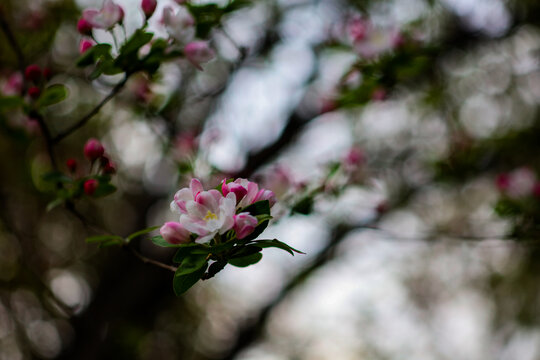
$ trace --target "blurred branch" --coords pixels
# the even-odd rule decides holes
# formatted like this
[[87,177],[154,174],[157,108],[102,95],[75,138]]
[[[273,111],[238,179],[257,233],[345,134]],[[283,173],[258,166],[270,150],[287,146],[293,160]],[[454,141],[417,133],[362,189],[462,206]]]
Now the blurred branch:
[[17,58],[18,65],[22,75],[24,74],[25,68],[26,63],[24,55],[7,21],[3,7],[0,4],[0,26],[6,37]]
[[94,116],[100,111],[102,107],[110,101],[114,96],[120,92],[127,82],[130,75],[126,73],[122,81],[115,85],[109,94],[97,105],[93,109],[74,124],[73,125],[57,135],[52,139],[53,145],[59,142],[63,139],[71,134],[75,131],[83,126]]

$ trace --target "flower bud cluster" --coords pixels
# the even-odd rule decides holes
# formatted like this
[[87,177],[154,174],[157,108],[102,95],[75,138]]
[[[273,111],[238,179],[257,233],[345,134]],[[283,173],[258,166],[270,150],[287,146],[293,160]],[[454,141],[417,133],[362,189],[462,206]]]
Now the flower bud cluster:
[[[83,150],[84,155],[90,163],[90,173],[84,176],[92,176],[93,165],[97,162],[97,175],[111,175],[116,173],[116,167],[105,153],[105,149],[99,140],[92,138],[85,143]],[[98,178],[92,177],[83,181],[83,190],[86,195],[93,195],[99,186],[100,182]],[[73,158],[66,159],[66,166],[70,174],[76,175],[79,168],[77,160]]]
[[180,214],[179,222],[167,222],[161,227],[160,232],[164,239],[171,244],[181,244],[190,242],[194,239],[200,243],[205,243],[232,230],[237,239],[243,239],[253,233],[260,221],[245,208],[259,201],[267,200],[272,207],[276,202],[274,192],[264,189],[259,189],[259,185],[246,179],[239,179],[229,182],[223,180],[219,189],[204,190],[201,182],[197,179],[192,179],[189,188],[180,189],[175,195],[171,205],[171,210]]
[[[41,94],[43,88],[47,80],[51,79],[51,71],[49,68],[45,68],[41,69],[39,65],[35,64],[32,64],[27,66],[24,72],[24,78],[28,84],[27,93],[31,100],[36,100]],[[7,90],[14,95],[22,90],[23,83],[22,78],[18,77],[9,78],[11,79],[8,82]]]

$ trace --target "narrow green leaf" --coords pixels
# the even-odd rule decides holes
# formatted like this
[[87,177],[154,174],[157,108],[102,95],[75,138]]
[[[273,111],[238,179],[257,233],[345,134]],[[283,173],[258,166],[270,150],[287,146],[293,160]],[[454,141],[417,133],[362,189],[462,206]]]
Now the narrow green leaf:
[[60,84],[55,84],[46,88],[42,93],[38,100],[36,105],[39,107],[44,107],[52,105],[58,103],[62,101],[66,98],[68,94],[67,89],[64,85]]
[[266,239],[262,240],[257,240],[253,242],[258,246],[262,248],[267,248],[271,247],[278,248],[284,250],[288,252],[292,255],[294,256],[294,252],[301,254],[305,254],[305,253],[294,248],[276,239],[268,240],[269,239]]
[[195,284],[205,273],[206,269],[208,265],[206,262],[204,265],[197,270],[191,273],[184,275],[177,275],[181,268],[178,268],[177,273],[175,273],[173,280],[173,289],[176,296],[179,296],[185,292]]
[[154,226],[147,228],[133,233],[126,237],[126,238],[128,242],[139,236],[146,234],[160,228],[160,226]]
[[231,256],[232,259],[237,258],[239,258],[254,254],[259,252],[263,249],[261,247],[253,245],[249,245],[245,246],[238,246],[235,251]]
[[191,253],[186,256],[183,259],[175,274],[175,276],[185,275],[196,271],[207,264],[208,260],[207,259],[207,254],[197,254]]
[[123,242],[123,238],[119,236],[115,235],[99,235],[97,236],[87,237],[85,241],[88,243],[97,243],[104,242],[112,240]]
[[55,208],[64,203],[65,199],[63,198],[57,198],[47,204],[46,211],[48,212]]
[[259,252],[247,256],[238,258],[230,259],[228,260],[229,264],[230,264],[237,267],[246,267],[250,265],[252,265],[258,262],[262,259],[262,254]]
[[101,248],[108,247],[112,246],[121,245],[123,244],[123,240],[111,240],[107,241],[99,243],[98,247]]
[[62,173],[57,171],[54,172],[51,172],[47,173],[42,176],[42,179],[47,182],[58,183],[58,182],[63,183],[70,183],[74,181],[69,177]]

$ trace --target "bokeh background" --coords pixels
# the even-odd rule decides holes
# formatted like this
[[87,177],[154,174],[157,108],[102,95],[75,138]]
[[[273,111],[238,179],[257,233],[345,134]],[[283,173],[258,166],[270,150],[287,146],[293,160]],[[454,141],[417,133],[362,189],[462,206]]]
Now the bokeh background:
[[[118,168],[116,193],[100,200],[84,199],[75,205],[94,225],[84,224],[64,207],[45,209],[54,196],[41,176],[51,167],[41,134],[20,112],[0,112],[0,359],[258,359],[262,360],[395,359],[533,360],[540,358],[540,257],[535,218],[527,222],[527,233],[517,218],[500,216],[494,208],[502,195],[496,176],[519,169],[540,170],[539,154],[540,54],[540,4],[534,0],[258,0],[226,16],[210,38],[219,56],[199,71],[183,60],[164,64],[155,78],[133,77],[123,91],[83,128],[62,142],[55,152],[60,160],[76,158],[84,169],[82,146],[90,136],[101,139]],[[99,248],[84,241],[101,228],[121,236],[175,218],[168,208],[173,194],[195,175],[211,186],[227,176],[255,178],[276,192],[282,203],[264,237],[275,237],[307,253],[293,257],[276,249],[265,250],[263,261],[246,269],[228,267],[211,280],[201,282],[180,298],[173,295],[170,272],[144,263],[122,248]],[[74,27],[82,9],[101,6],[101,0],[2,0],[1,17],[11,26],[27,60],[53,69],[53,82],[66,84],[70,97],[46,111],[51,132],[61,131],[100,101],[120,78],[103,76],[91,82],[86,71],[75,67],[80,36]],[[370,21],[379,31],[364,42],[377,55],[370,57],[350,39],[347,27],[358,18]],[[0,83],[4,84],[20,65],[3,32],[0,36]],[[143,21],[137,0],[117,0],[125,9],[128,36]],[[143,255],[169,263],[172,253],[141,238],[135,245]],[[328,180],[331,164],[342,163],[351,148],[360,149],[362,160]],[[167,36],[159,18],[164,5],[178,6],[171,1],[161,0],[149,28],[160,36]],[[312,187],[318,189],[307,212],[289,213]],[[388,43],[388,33],[401,34],[404,44]],[[97,32],[98,41],[111,42],[110,34]]]

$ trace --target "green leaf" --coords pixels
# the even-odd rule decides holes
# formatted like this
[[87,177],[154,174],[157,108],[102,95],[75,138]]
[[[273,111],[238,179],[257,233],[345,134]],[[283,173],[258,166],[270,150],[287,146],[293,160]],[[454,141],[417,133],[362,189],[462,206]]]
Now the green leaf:
[[123,240],[110,240],[108,241],[107,241],[99,243],[98,247],[101,248],[113,246],[119,245],[123,245]]
[[294,213],[300,213],[298,214],[306,215],[310,214],[313,210],[314,200],[312,196],[306,196],[296,203],[293,207],[291,211]]
[[109,183],[100,181],[98,186],[96,190],[92,195],[92,197],[103,197],[111,194],[114,193],[117,189],[115,186]]
[[22,106],[24,102],[22,98],[17,96],[10,96],[6,97],[0,97],[0,110],[16,108]]
[[189,3],[185,5],[187,5],[188,9],[191,13],[195,19],[196,29],[196,37],[204,39],[208,37],[212,29],[216,27],[220,23],[221,19],[225,12],[225,8],[220,8],[217,4],[213,3],[206,4],[202,5],[197,5]]
[[119,54],[114,63],[115,67],[124,69],[126,71],[135,71],[140,66],[140,62],[138,56],[139,49],[146,44],[151,41],[153,37],[153,33],[149,33],[142,30],[138,29],[124,44],[120,49]]
[[123,238],[119,236],[115,235],[97,235],[99,236],[94,236],[86,238],[85,242],[90,243],[98,243],[110,241],[118,241],[121,243],[123,242]]
[[197,254],[191,253],[184,257],[176,272],[175,276],[184,275],[191,273],[197,270],[206,265],[208,261],[207,258],[207,254]]
[[160,228],[160,226],[153,226],[148,228],[147,228],[133,233],[126,237],[126,240],[129,242],[135,238],[142,235],[146,234]]
[[192,254],[199,255],[206,255],[210,253],[209,248],[203,245],[195,243],[188,244],[183,244],[176,247],[179,247],[173,258],[173,262],[178,263],[183,263],[184,258]]
[[55,84],[46,88],[42,93],[38,100],[36,105],[39,107],[43,107],[52,105],[58,103],[62,101],[66,98],[68,94],[67,89],[64,85],[60,84]]
[[266,215],[270,215],[270,205],[268,200],[263,200],[254,203],[240,210],[239,212],[248,212],[252,215],[254,216],[266,214]]
[[75,64],[79,67],[83,67],[94,64],[97,60],[102,59],[112,59],[110,52],[112,48],[110,44],[97,44],[90,48],[83,54],[79,58]]
[[70,183],[74,181],[71,178],[60,172],[51,172],[44,174],[42,177],[43,181],[55,183]]
[[246,267],[250,265],[254,264],[258,262],[262,259],[262,254],[259,252],[244,257],[229,259],[228,262],[230,264],[237,267]]
[[173,281],[173,289],[176,296],[179,296],[185,292],[195,284],[205,273],[206,269],[208,265],[206,262],[205,264],[197,270],[191,273],[184,275],[177,275],[181,268],[178,269],[174,276]]
[[266,239],[262,240],[258,240],[253,242],[258,246],[262,248],[267,248],[272,247],[281,249],[286,251],[292,255],[294,256],[294,252],[301,254],[305,254],[305,253],[289,246],[289,245],[286,244],[276,239],[268,240]]
[[237,247],[235,252],[230,256],[231,259],[244,257],[250,255],[257,253],[261,251],[262,251],[262,247],[257,246],[253,245],[249,245],[245,246],[241,246]]

